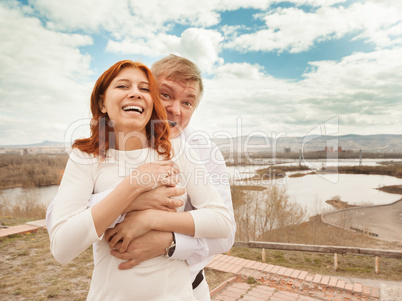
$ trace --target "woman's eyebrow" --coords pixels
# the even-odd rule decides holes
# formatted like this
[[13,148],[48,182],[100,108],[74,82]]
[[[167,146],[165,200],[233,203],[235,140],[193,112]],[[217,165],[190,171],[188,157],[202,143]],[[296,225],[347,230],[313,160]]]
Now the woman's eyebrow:
[[[116,82],[124,81],[125,82],[132,82],[130,81],[132,80],[123,78],[119,79],[117,77]],[[138,82],[141,84],[145,84],[149,85],[150,83],[147,81],[142,81]]]

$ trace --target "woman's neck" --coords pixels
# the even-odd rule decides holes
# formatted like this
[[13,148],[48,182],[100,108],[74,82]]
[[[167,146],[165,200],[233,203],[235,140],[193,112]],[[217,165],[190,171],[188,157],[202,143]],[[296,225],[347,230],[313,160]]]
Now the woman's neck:
[[149,145],[146,133],[133,132],[127,133],[120,132],[118,133],[114,133],[115,135],[115,148],[120,151],[129,151],[133,150],[142,149],[148,147]]

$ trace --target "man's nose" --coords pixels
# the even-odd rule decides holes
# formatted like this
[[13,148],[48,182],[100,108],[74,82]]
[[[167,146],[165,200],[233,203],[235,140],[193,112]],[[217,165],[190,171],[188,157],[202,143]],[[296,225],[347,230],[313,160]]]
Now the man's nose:
[[170,104],[170,106],[168,106],[167,111],[172,114],[176,116],[176,115],[180,115],[181,111],[180,113],[180,102],[178,101],[172,101]]

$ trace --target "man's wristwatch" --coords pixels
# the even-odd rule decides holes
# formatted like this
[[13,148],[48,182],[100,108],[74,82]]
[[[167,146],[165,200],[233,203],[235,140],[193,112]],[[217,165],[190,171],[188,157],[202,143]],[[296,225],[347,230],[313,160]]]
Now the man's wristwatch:
[[176,246],[175,234],[172,232],[173,237],[170,246],[165,249],[165,253],[164,256],[168,258],[171,258],[169,257],[173,256]]

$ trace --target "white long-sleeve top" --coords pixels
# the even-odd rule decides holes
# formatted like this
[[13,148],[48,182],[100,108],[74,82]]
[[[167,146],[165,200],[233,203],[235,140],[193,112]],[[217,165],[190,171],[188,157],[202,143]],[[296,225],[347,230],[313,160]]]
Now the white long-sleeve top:
[[[217,145],[210,140],[208,135],[202,131],[195,131],[192,127],[188,126],[178,138],[185,140],[191,148],[195,151],[197,156],[200,160],[199,164],[203,164],[207,170],[210,181],[217,189],[227,209],[229,210],[232,223],[232,228],[230,234],[227,238],[216,239],[212,238],[198,238],[182,234],[176,233],[176,249],[171,259],[177,259],[186,260],[190,267],[191,279],[194,280],[198,272],[206,266],[214,255],[227,252],[232,248],[235,238],[236,226],[231,195],[229,179],[229,175],[227,174],[225,161]],[[192,198],[191,203],[187,202],[185,209],[187,211],[192,209]]]
[[[188,143],[189,147],[195,151],[200,160],[200,164],[204,165],[208,173],[212,183],[217,189],[226,207],[229,211],[232,224],[232,230],[230,234],[227,238],[220,239],[206,238],[196,238],[192,236],[176,233],[176,249],[171,259],[177,259],[186,260],[190,266],[190,275],[193,282],[198,272],[205,267],[214,255],[229,251],[233,244],[235,239],[236,225],[234,218],[233,208],[230,189],[229,177],[226,171],[225,161],[217,145],[210,140],[208,136],[204,132],[195,130],[188,126],[179,138],[184,140]],[[51,229],[54,201],[52,201],[47,210],[47,216],[46,218],[47,228]],[[92,200],[101,200],[111,191],[109,190],[91,197]],[[191,204],[187,201],[185,209],[187,211],[192,209]]]
[[[188,265],[183,260],[170,260],[162,256],[149,260],[130,270],[122,271],[117,268],[122,261],[110,255],[110,248],[103,238],[97,236],[91,211],[87,204],[91,194],[114,188],[135,168],[142,164],[161,159],[155,150],[148,148],[139,150],[125,152],[113,150],[108,150],[106,160],[102,162],[87,153],[74,149],[69,160],[53,206],[51,227],[49,232],[51,240],[51,252],[59,262],[66,263],[72,260],[88,247],[94,243],[95,265],[88,300],[127,300],[134,297],[139,300],[192,300],[193,296],[189,274]],[[195,226],[195,237],[211,237],[220,238],[227,237],[231,232],[233,227],[229,211],[224,204],[215,186],[210,183],[204,166],[191,158],[198,158],[193,150],[189,149],[181,139],[173,139],[172,143],[175,154],[173,160],[181,170],[183,176],[182,180],[192,204],[197,210],[191,211]],[[183,200],[188,199],[185,193]]]

